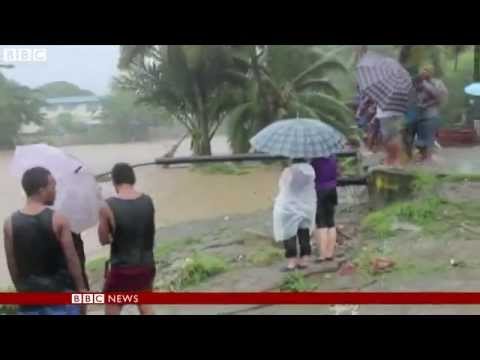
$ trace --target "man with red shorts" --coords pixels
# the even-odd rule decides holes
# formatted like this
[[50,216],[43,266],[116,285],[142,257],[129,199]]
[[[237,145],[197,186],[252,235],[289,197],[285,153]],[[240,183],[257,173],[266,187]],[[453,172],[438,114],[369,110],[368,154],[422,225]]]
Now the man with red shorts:
[[[155,224],[154,217],[155,211],[152,199],[148,196],[135,190],[135,184],[136,180],[133,168],[129,164],[119,163],[114,166],[112,172],[112,179],[117,195],[106,200],[106,206],[100,210],[100,221],[98,231],[99,239],[102,245],[111,245],[110,268],[107,273],[104,289],[105,292],[139,292],[152,290],[155,273],[155,265],[153,252],[155,232]],[[107,315],[119,315],[123,305],[109,304],[105,306]],[[142,315],[153,315],[153,305],[138,305],[139,310]]]

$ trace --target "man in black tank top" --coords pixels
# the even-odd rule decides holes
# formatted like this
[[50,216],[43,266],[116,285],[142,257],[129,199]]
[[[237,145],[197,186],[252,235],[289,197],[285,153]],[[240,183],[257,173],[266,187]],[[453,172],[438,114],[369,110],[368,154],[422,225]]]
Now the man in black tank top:
[[[16,212],[5,221],[4,228],[5,249],[8,268],[15,287],[18,292],[70,292],[85,291],[85,286],[78,257],[73,242],[69,223],[65,217],[47,207],[53,205],[55,198],[55,180],[47,169],[37,167],[26,171],[22,178],[22,185],[28,199],[24,208]],[[80,307],[72,305],[64,306],[22,306],[18,309],[20,314],[36,314],[47,315],[52,314],[67,315],[80,314]]]
[[[115,165],[112,171],[112,181],[118,196],[106,199],[106,206],[100,210],[100,219],[98,231],[99,239],[102,245],[111,245],[110,263],[111,267],[107,274],[104,288],[104,292],[129,292],[152,291],[155,274],[155,265],[153,252],[155,232],[155,212],[152,199],[147,195],[137,192],[134,187],[136,181],[133,169],[130,165],[123,163]],[[106,305],[106,315],[117,315],[121,313],[122,305]],[[138,305],[140,313],[145,315],[153,313],[153,307],[149,305]]]

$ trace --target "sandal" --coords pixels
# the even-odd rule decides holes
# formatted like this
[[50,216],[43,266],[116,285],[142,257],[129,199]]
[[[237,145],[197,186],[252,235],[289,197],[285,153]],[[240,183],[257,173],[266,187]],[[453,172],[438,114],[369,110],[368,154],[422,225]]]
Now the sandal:
[[296,267],[297,269],[302,270],[306,269],[310,266],[306,265],[298,264]]
[[284,272],[291,272],[296,270],[296,267],[291,268],[291,267],[286,266],[280,269],[282,270],[279,271]]

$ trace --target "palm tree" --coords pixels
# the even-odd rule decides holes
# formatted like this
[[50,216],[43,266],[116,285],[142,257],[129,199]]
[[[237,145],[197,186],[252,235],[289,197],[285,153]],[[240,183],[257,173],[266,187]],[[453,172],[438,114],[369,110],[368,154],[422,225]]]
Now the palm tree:
[[262,128],[279,119],[298,116],[322,119],[345,133],[349,131],[348,122],[352,117],[351,111],[339,100],[340,96],[339,92],[325,76],[330,71],[336,70],[346,73],[346,68],[338,61],[319,52],[315,46],[298,46],[276,45],[266,47],[263,52],[257,51],[251,51],[251,58],[249,64],[251,69],[250,78],[254,81],[246,81],[243,90],[243,101],[232,109],[227,118],[227,127],[229,140],[234,152],[245,152],[249,150],[249,138]]
[[474,45],[474,68],[473,81],[476,82],[480,82],[480,45]]
[[236,95],[235,88],[230,85],[243,80],[242,74],[232,70],[234,65],[227,46],[219,45],[169,45],[144,48],[133,57],[134,49],[129,53],[124,51],[126,57],[121,65],[128,64],[127,59],[132,62],[127,66],[128,71],[117,79],[118,85],[122,88],[135,91],[139,97],[140,101],[161,106],[168,110],[181,124],[185,126],[191,136],[193,152],[198,155],[211,155],[211,149],[210,142],[222,122],[228,108],[234,104]]

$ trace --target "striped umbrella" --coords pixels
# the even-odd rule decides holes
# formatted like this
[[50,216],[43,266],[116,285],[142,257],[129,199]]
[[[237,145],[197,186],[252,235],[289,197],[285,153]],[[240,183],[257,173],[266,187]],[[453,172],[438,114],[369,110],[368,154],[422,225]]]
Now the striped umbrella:
[[389,111],[406,112],[408,107],[409,94],[412,89],[412,79],[408,72],[396,60],[368,52],[359,62],[357,66],[357,80],[361,92],[364,92],[372,98],[383,111]]
[[305,158],[328,157],[341,151],[345,145],[346,141],[345,137],[339,132],[329,125],[319,120],[309,119],[291,119],[287,120],[280,120],[265,128],[252,138],[250,141],[255,150],[272,155],[283,156],[294,159],[297,158]]

